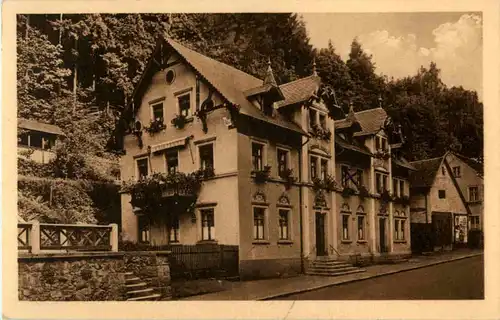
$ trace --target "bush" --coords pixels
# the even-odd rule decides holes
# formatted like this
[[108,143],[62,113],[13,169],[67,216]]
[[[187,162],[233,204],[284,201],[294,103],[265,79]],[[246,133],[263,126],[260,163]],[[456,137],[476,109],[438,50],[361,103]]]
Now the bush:
[[29,159],[21,158],[23,157],[18,157],[18,166],[17,164],[18,170],[18,174],[23,175],[43,177],[46,177],[51,175],[51,167],[47,164],[42,164]]
[[120,218],[120,207],[119,186],[110,183],[81,180],[82,181],[33,177],[20,176],[18,180],[18,189],[20,194],[19,209],[19,215],[26,220],[38,219],[41,221],[65,223],[94,223],[98,222],[105,223],[119,222]]

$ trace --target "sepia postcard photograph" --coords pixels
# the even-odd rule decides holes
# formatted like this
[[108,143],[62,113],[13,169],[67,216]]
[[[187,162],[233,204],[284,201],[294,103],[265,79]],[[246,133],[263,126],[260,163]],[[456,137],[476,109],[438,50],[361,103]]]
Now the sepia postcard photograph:
[[13,319],[54,318],[118,319],[137,318],[384,318],[495,318],[500,317],[498,287],[498,193],[494,186],[498,157],[499,5],[493,1],[459,1],[438,5],[432,2],[359,1],[355,2],[279,2],[274,6],[202,2],[186,4],[116,1],[5,1],[3,16],[3,235],[4,317]]

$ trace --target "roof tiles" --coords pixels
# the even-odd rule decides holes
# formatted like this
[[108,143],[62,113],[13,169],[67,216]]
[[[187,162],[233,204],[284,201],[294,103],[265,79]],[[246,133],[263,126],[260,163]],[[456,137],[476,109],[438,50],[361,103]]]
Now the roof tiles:
[[20,118],[18,120],[18,127],[24,129],[35,131],[43,132],[58,135],[64,135],[63,131],[57,126],[32,120]]
[[413,167],[415,167],[416,171],[410,174],[410,184],[412,188],[427,187],[431,187],[434,181],[434,179],[440,167],[444,157],[439,157],[437,158],[427,159],[418,161],[410,162]]
[[251,117],[260,120],[303,134],[307,134],[295,123],[287,120],[277,112],[273,113],[273,117],[267,116],[247,99],[245,93],[249,90],[263,85],[263,81],[242,71],[223,63],[210,58],[190,49],[171,39],[167,38],[166,41],[198,72],[230,102],[240,106],[240,113]]
[[320,77],[312,75],[312,76],[305,77],[294,81],[283,84],[279,86],[286,100],[278,102],[278,107],[282,107],[293,104],[305,101],[315,94],[319,87],[321,83]]
[[355,135],[359,136],[377,133],[384,125],[387,118],[387,114],[383,108],[378,107],[378,108],[371,109],[358,112],[355,113],[356,118],[361,126],[362,130],[360,132],[356,132]]

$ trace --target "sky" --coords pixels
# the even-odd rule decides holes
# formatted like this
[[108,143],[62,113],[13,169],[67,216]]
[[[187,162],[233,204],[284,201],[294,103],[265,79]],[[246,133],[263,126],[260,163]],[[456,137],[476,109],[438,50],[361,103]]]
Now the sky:
[[365,51],[373,55],[377,73],[398,78],[415,74],[421,65],[428,67],[431,61],[435,61],[441,72],[441,77],[446,86],[462,86],[467,89],[474,90],[482,97],[482,18],[481,13],[450,12],[428,13],[307,13],[301,14],[306,25],[311,44],[318,48],[327,47],[329,39],[331,40],[337,52],[346,61],[352,40],[357,37]]

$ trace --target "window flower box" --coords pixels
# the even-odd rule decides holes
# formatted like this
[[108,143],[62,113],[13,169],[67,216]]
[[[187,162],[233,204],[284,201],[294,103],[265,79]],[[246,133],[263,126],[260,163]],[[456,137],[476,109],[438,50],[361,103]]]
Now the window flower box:
[[285,169],[285,170],[280,176],[281,178],[285,180],[285,186],[288,190],[296,181],[297,179],[298,178],[293,175],[293,169]]
[[171,121],[172,125],[179,129],[183,129],[186,123],[187,123],[186,118],[184,115],[179,115],[178,113]]
[[384,160],[388,160],[390,157],[390,155],[388,151],[384,150],[377,150],[374,155],[375,155],[376,158]]
[[322,127],[316,124],[311,127],[311,132],[310,132],[312,136],[318,139],[329,141],[331,138],[331,132],[330,130],[326,128],[322,128]]
[[337,183],[335,179],[332,175],[327,175],[325,179],[323,180],[324,188],[325,189],[328,191],[332,192],[335,191],[336,187],[337,187]]
[[125,182],[122,190],[131,194],[131,205],[140,209],[146,213],[154,212],[165,205],[165,199],[172,197],[182,196],[186,199],[185,208],[191,208],[196,201],[205,174],[199,170],[191,173],[183,173],[179,172],[171,173],[156,173],[136,181]]
[[342,197],[347,198],[351,197],[351,196],[356,194],[356,191],[352,188],[348,186],[345,186],[342,191]]
[[165,129],[166,127],[162,119],[156,119],[151,121],[149,126],[145,126],[144,129],[147,132],[151,135],[152,135],[161,131]]
[[380,198],[383,202],[387,203],[394,200],[393,196],[390,194],[388,190],[385,190],[381,193]]
[[363,199],[370,197],[370,194],[368,190],[365,186],[361,186],[358,188],[359,196],[362,200]]
[[337,183],[334,177],[330,175],[327,175],[325,179],[315,178],[313,180],[313,190],[317,192],[322,190],[326,190],[330,192],[335,191],[337,184]]
[[207,179],[209,179],[215,176],[215,172],[213,167],[207,167],[203,169],[199,169],[196,173],[201,177],[206,180]]
[[252,171],[253,176],[254,174],[254,179],[256,183],[261,184],[266,182],[269,177],[271,168],[271,166],[263,166],[265,167],[261,170],[256,170]]

